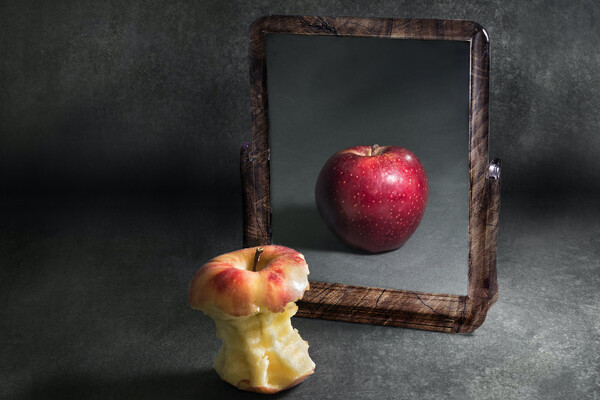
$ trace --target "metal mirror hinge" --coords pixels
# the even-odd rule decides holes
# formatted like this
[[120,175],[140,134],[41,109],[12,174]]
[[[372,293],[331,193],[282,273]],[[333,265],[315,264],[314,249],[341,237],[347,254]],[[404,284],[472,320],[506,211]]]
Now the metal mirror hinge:
[[501,160],[498,158],[494,158],[489,164],[487,174],[488,178],[493,179],[500,179],[501,171]]

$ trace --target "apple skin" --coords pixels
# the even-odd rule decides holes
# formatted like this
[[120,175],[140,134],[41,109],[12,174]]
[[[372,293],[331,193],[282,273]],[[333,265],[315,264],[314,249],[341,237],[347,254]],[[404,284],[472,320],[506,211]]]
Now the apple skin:
[[373,253],[388,251],[396,249],[403,245],[416,230],[424,215],[428,198],[428,181],[426,173],[419,159],[407,149],[397,146],[382,146],[374,145],[352,147],[336,153],[324,165],[317,179],[315,190],[315,198],[318,211],[327,227],[340,239],[351,247]]
[[[287,304],[302,298],[304,291],[308,289],[309,285],[307,277],[309,273],[308,266],[303,255],[295,250],[283,246],[271,245],[265,245],[236,251],[224,254],[214,258],[200,268],[193,277],[190,286],[189,302],[192,308],[206,311],[212,307],[232,316],[242,316],[254,314],[262,310],[268,309],[272,312],[283,312]],[[253,267],[255,255],[258,248],[263,250],[254,272]]]

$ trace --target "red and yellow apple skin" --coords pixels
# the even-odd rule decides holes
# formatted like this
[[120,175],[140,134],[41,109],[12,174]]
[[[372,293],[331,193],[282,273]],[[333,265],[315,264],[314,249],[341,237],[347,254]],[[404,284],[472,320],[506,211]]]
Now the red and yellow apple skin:
[[283,246],[270,245],[261,247],[263,250],[256,266],[256,271],[252,270],[257,247],[244,249],[216,257],[199,269],[193,278],[190,287],[190,305],[194,308],[201,309],[210,303],[225,313],[234,316],[250,315],[265,309],[275,312],[282,312],[287,304],[300,299],[309,286],[307,277],[309,273],[308,266],[302,254],[292,249]]
[[406,242],[416,230],[425,212],[428,198],[428,179],[420,160],[410,151],[398,146],[380,146],[374,145],[348,148],[333,155],[324,165],[318,177],[315,189],[315,197],[317,208],[326,226],[339,238],[349,246],[372,253],[394,250]]
[[[304,256],[295,250],[280,246],[271,245],[244,249],[216,257],[200,268],[192,279],[189,297],[191,307],[202,311],[213,318],[217,331],[217,336],[224,342],[213,365],[221,379],[243,390],[265,393],[275,393],[298,384],[314,371],[315,365],[308,355],[308,345],[291,325],[291,317],[297,312],[296,300],[300,299],[309,286],[307,277],[309,272]],[[263,252],[257,257],[259,249]]]

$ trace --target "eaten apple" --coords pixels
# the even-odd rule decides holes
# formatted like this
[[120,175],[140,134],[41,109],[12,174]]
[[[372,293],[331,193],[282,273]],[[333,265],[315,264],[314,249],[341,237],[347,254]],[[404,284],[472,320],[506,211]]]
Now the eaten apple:
[[406,242],[415,231],[423,218],[428,198],[428,179],[424,168],[417,156],[407,149],[397,146],[383,146],[373,145],[352,147],[336,153],[325,163],[317,179],[315,190],[315,198],[318,211],[327,227],[340,239],[351,247],[373,253],[388,251],[396,249]]
[[309,273],[308,266],[303,255],[295,250],[283,246],[267,245],[259,247],[248,248],[221,255],[209,261],[196,272],[190,284],[189,300],[191,307],[202,311],[214,320],[218,336],[223,343],[215,362],[214,367],[221,379],[243,390],[265,393],[275,393],[298,384],[314,371],[315,365],[308,353],[308,344],[291,325],[291,318],[299,308],[294,302],[301,298],[309,286],[307,277]]

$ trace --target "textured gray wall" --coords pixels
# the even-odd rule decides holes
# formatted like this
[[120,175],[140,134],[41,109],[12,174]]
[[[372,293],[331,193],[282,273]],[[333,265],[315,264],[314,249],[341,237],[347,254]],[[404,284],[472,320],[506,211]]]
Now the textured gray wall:
[[486,27],[491,39],[491,155],[504,158],[504,191],[600,191],[600,164],[596,156],[600,151],[600,23],[600,2],[594,1],[386,1],[370,2],[336,1],[277,1],[117,2],[47,2],[41,1],[3,2],[0,11],[0,185],[8,192],[47,190],[70,191],[202,191],[207,187],[225,194],[239,185],[238,150],[241,142],[250,138],[247,32],[249,24],[260,15],[275,14],[446,18],[471,19]]

